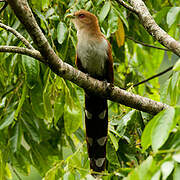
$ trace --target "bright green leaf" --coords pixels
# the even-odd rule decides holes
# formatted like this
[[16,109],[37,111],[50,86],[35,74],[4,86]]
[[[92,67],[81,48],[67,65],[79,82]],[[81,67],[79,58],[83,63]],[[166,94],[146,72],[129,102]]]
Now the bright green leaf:
[[110,131],[109,136],[110,137],[112,144],[113,142],[113,145],[116,151],[117,151],[119,146],[118,144],[118,140]]
[[169,175],[170,175],[174,168],[174,162],[172,161],[167,161],[165,162],[161,165],[162,177],[163,175],[162,180],[166,180]]
[[117,31],[118,27],[118,16],[115,10],[113,9],[115,8],[111,8],[111,9],[108,16],[108,24],[110,29],[110,33],[115,33]]
[[173,69],[175,71],[180,71],[180,59],[178,59],[178,60],[174,66]]
[[179,180],[180,178],[180,164],[178,162],[175,167],[175,169],[173,175],[173,180]]
[[176,153],[171,157],[177,162],[180,163],[180,152]]
[[43,96],[44,107],[46,118],[49,122],[52,122],[53,115],[52,108],[51,100],[48,93],[44,93]]
[[143,148],[144,151],[150,146],[152,142],[151,138],[152,134],[152,130],[157,120],[158,116],[160,116],[159,114],[153,118],[146,126],[142,134],[141,140],[141,144]]
[[167,23],[170,28],[171,26],[171,25],[175,22],[177,18],[179,13],[180,13],[180,7],[172,7],[169,11],[167,15]]
[[111,4],[109,0],[105,2],[104,5],[101,10],[99,15],[99,19],[100,23],[102,23],[108,14],[110,10]]
[[161,175],[161,171],[159,170],[152,176],[151,180],[159,180]]
[[70,104],[66,103],[64,107],[64,123],[66,132],[68,135],[72,135],[70,134],[74,132],[79,128],[80,124],[81,120],[82,122],[82,116],[81,107],[79,102],[73,102],[73,103],[72,107]]
[[66,38],[67,34],[68,31],[66,26],[65,23],[61,22],[60,21],[57,27],[57,39],[60,45],[61,44],[62,44]]
[[152,141],[152,146],[153,150],[157,150],[164,144],[168,137],[171,131],[174,127],[176,125],[174,121],[173,120],[175,113],[175,112],[174,108],[169,108],[165,110],[164,111],[159,113],[156,117],[156,122],[152,129],[152,135],[151,133]]

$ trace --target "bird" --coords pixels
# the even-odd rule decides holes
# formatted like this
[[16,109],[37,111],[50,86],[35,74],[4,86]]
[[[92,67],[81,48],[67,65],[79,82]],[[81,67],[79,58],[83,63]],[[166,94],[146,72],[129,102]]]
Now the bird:
[[[105,81],[109,83],[113,84],[114,79],[113,72],[113,62],[111,46],[109,42],[105,37],[101,31],[99,25],[98,18],[93,14],[88,11],[82,9],[66,16],[71,18],[74,25],[77,31],[77,37],[76,58],[75,62],[79,70],[98,80]],[[106,99],[86,90],[85,91],[85,120],[86,138],[88,154],[90,161],[90,169],[94,172],[101,172],[105,171],[106,165],[106,145],[108,137],[108,108],[107,99]]]

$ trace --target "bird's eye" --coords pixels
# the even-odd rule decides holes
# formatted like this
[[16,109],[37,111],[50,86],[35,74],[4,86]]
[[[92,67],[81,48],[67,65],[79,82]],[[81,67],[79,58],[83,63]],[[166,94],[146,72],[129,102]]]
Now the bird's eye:
[[86,16],[83,14],[79,14],[78,18],[79,17],[80,18],[84,18]]

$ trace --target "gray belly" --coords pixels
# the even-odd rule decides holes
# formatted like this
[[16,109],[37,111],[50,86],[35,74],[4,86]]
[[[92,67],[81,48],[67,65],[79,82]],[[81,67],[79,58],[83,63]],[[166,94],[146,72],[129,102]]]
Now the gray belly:
[[103,77],[105,74],[107,69],[106,65],[107,59],[107,48],[106,41],[103,41],[103,42],[99,44],[93,42],[89,43],[81,43],[81,45],[78,45],[77,52],[79,60],[80,59],[82,66],[88,73],[89,74],[94,77]]

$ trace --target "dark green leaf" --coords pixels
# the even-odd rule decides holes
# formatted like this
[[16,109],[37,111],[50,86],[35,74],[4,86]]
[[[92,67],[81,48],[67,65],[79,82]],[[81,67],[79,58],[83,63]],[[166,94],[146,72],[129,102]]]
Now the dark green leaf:
[[32,96],[30,96],[32,104],[32,108],[36,115],[38,117],[43,119],[45,117],[45,113],[44,109],[43,100],[42,88],[40,84],[38,83],[33,87],[35,88],[31,89],[30,94]]
[[26,83],[24,83],[23,86],[21,98],[18,104],[18,106],[15,112],[14,118],[16,119],[17,118],[20,111],[25,100],[27,94],[27,90]]
[[37,80],[39,76],[39,62],[36,60],[28,56],[22,56],[22,62],[24,70],[26,76],[26,80],[28,87],[32,89],[35,85],[37,82]]
[[10,113],[5,116],[0,122],[0,130],[1,130],[8,126],[13,122],[14,118],[15,111],[14,111]]
[[11,145],[13,153],[17,151],[20,147],[22,139],[22,129],[21,122],[17,122],[15,126],[12,130],[13,131],[13,135],[10,140]]
[[22,120],[24,125],[34,141],[36,141],[38,144],[40,141],[40,135],[38,129],[31,124],[29,124],[31,123],[27,121],[29,121],[29,117],[25,114],[24,113]]

